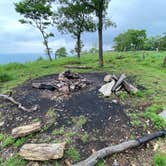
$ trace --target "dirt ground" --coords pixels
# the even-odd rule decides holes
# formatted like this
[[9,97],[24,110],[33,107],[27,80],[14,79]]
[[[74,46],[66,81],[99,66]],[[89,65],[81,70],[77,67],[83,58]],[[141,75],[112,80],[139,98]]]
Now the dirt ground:
[[[69,96],[63,97],[58,93],[45,90],[33,89],[31,85],[34,83],[49,82],[57,78],[57,75],[52,75],[43,77],[29,81],[13,90],[12,96],[26,107],[30,108],[35,105],[39,105],[39,110],[32,112],[24,112],[9,102],[1,100],[1,104],[0,111],[5,122],[5,124],[0,128],[0,132],[3,133],[10,134],[13,128],[34,122],[40,120],[43,124],[47,124],[48,121],[51,121],[51,125],[42,131],[35,134],[26,142],[41,143],[66,141],[70,142],[67,148],[74,147],[78,150],[82,159],[84,159],[92,153],[92,150],[98,150],[107,146],[119,143],[138,136],[142,136],[145,132],[142,128],[136,128],[131,125],[130,120],[125,111],[126,109],[130,108],[127,104],[121,103],[117,96],[113,96],[113,98],[108,98],[106,99],[99,95],[98,90],[103,84],[103,79],[106,73],[89,73],[81,75],[91,81],[91,83],[88,88],[73,93]],[[111,156],[106,160],[108,166],[111,166],[115,158],[121,166],[152,166],[153,147],[152,144],[148,144],[132,150],[132,149],[120,154]],[[9,147],[5,149],[0,149],[0,155],[4,158],[6,158],[14,152],[18,152],[19,148],[13,148]],[[53,132],[57,130],[62,129],[61,133]],[[64,160],[60,161],[61,165],[64,165]],[[51,115],[47,114],[52,110]],[[82,117],[82,121],[78,118]]]

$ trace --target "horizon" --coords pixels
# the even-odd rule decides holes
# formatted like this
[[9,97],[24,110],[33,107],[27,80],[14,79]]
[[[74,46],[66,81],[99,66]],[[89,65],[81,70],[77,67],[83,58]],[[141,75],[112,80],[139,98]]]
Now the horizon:
[[[166,5],[166,1],[164,2],[161,0],[157,1],[153,0],[152,1],[148,0],[145,2],[142,0],[139,1],[135,0],[128,0],[124,3],[119,0],[113,0],[110,4],[108,11],[109,18],[110,18],[117,24],[117,28],[110,28],[104,32],[104,50],[111,50],[113,43],[113,38],[119,34],[130,29],[145,29],[148,36],[153,36],[160,35],[164,33],[166,24],[165,19],[166,13],[165,15],[162,9]],[[18,20],[22,18],[14,9],[14,2],[18,2],[20,0],[7,0],[0,2],[0,19],[1,23],[0,27],[1,29],[0,34],[0,38],[1,50],[0,54],[7,53],[13,53],[11,54],[20,53],[32,53],[30,52],[36,53],[40,52],[44,53],[42,43],[42,39],[39,32],[29,25],[22,25]],[[75,47],[75,41],[71,38],[70,34],[64,35],[58,32],[54,28],[55,39],[50,41],[49,45],[54,51],[62,46],[67,48],[68,52]],[[90,48],[96,46],[98,42],[97,33],[84,33],[82,38],[85,46],[83,49],[85,50]],[[149,14],[151,13],[155,13],[155,15]],[[8,10],[5,9],[8,8]]]

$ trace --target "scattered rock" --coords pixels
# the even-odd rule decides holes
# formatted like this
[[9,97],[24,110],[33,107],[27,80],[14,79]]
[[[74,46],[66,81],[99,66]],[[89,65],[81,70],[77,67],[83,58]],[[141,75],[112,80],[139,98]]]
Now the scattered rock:
[[108,82],[107,83],[112,81],[112,75],[109,74],[104,77],[104,82]]
[[159,114],[159,116],[166,119],[166,108],[164,111]]
[[63,157],[64,153],[65,145],[67,143],[60,143],[58,144],[26,144],[21,148],[19,153],[21,157],[22,156],[25,159],[35,161],[45,161],[55,159],[61,159]]
[[17,138],[20,137],[25,136],[32,133],[40,130],[41,128],[41,122],[38,122],[28,125],[23,126],[15,128],[12,130],[12,136],[13,138]]
[[112,88],[114,87],[115,83],[115,82],[113,79],[111,82],[104,85],[99,89],[99,92],[103,94],[105,97],[109,97],[110,96],[112,92]]
[[5,122],[3,121],[1,122],[0,123],[0,127],[2,127],[3,126]]

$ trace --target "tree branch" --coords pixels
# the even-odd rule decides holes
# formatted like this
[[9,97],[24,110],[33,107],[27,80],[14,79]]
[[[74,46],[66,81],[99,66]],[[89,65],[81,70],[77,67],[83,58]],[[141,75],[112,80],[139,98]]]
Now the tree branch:
[[23,105],[22,107],[22,104],[18,102],[13,98],[9,96],[1,94],[0,93],[0,98],[2,98],[11,102],[16,105],[17,105],[18,108],[24,111],[30,112],[38,110],[38,106],[37,105],[29,109],[24,107]]

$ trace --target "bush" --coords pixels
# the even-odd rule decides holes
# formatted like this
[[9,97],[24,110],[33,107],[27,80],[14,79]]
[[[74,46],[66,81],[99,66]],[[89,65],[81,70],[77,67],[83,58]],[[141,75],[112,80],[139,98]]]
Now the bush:
[[0,82],[6,82],[12,80],[12,77],[9,75],[4,73],[0,73]]
[[9,70],[18,69],[22,69],[26,67],[24,64],[15,63],[11,63],[6,65],[5,65],[4,69]]

